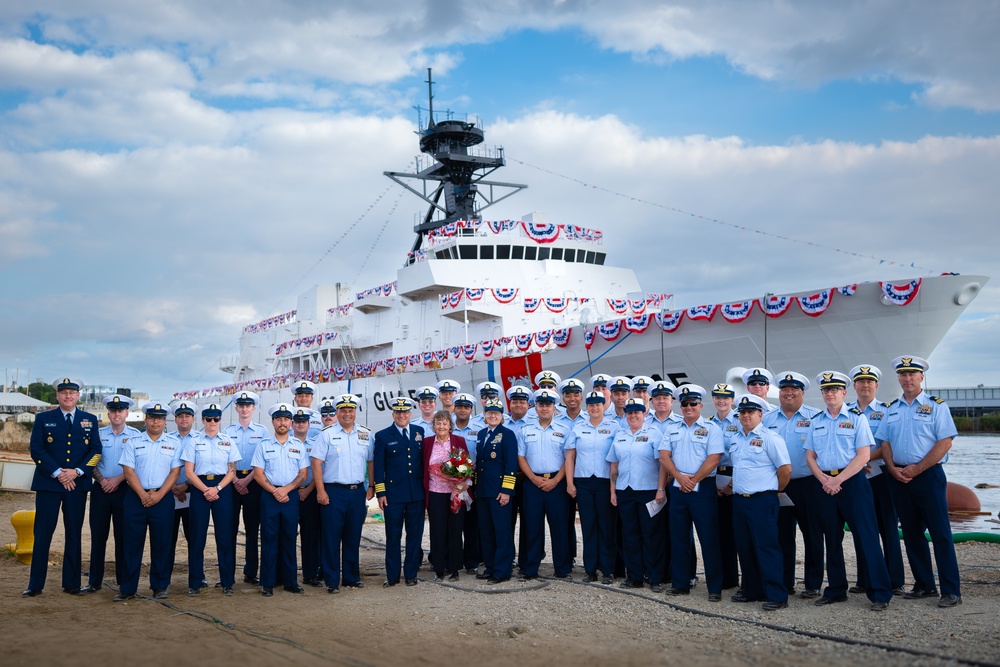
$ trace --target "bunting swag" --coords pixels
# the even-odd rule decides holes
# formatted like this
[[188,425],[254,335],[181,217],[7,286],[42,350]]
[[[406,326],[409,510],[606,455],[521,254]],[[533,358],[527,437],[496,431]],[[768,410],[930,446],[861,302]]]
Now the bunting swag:
[[754,307],[755,302],[751,300],[742,302],[722,304],[720,307],[720,312],[726,321],[732,323],[738,323],[743,321],[749,317]]
[[[568,346],[572,329],[563,328],[505,337],[431,351],[323,369],[318,369],[249,380],[198,390],[174,393],[174,398],[192,398],[232,394],[243,390],[262,391],[281,388],[300,380],[327,382],[369,377],[382,373],[401,373],[439,365],[450,358],[456,361],[474,362],[479,354],[484,360],[498,355],[503,358],[522,356],[535,345],[543,349],[551,343],[561,348]],[[775,318],[784,315],[795,302],[807,316],[818,317],[828,309],[836,292],[849,297],[856,293],[859,284],[852,284],[804,296],[772,295],[749,301],[698,306],[682,310],[647,312],[589,327],[583,330],[585,349],[590,350],[598,336],[609,342],[617,340],[623,328],[631,333],[644,334],[653,320],[665,334],[675,332],[685,318],[696,321],[710,321],[718,311],[728,323],[738,323],[747,320],[756,304],[767,317]],[[902,306],[912,303],[919,291],[922,280],[918,278],[904,283],[880,283],[882,298],[890,303]],[[324,332],[280,343],[273,348],[276,356],[290,350],[296,352],[335,341],[338,332]],[[517,288],[473,288],[441,296],[442,304],[446,300],[468,298],[478,301],[488,293],[498,300],[513,301],[517,296]],[[643,300],[607,300],[609,306],[624,313],[653,305],[655,297],[660,303],[671,295],[649,295]],[[294,321],[296,310],[246,326],[244,332],[253,333]],[[565,309],[569,301],[585,302],[582,298],[552,299],[525,299],[525,312],[532,312],[544,303],[548,309]],[[358,294],[359,298],[390,294],[397,288],[394,282]],[[327,311],[348,314],[352,303]]]
[[543,244],[553,243],[559,236],[563,226],[559,225],[540,223],[530,223],[521,221],[521,224],[524,231],[529,238],[538,243]]
[[493,288],[492,293],[494,298],[498,303],[505,304],[513,302],[517,297],[519,290],[516,288]]
[[921,279],[920,278],[901,284],[895,285],[885,282],[880,283],[882,292],[885,299],[890,303],[901,306],[910,304],[917,295],[921,284]]
[[812,317],[817,317],[826,311],[832,301],[834,290],[830,289],[813,295],[800,297],[797,300],[803,312]]
[[505,233],[520,227],[528,237],[539,243],[550,243],[555,241],[561,234],[570,240],[574,240],[599,243],[603,238],[603,232],[599,230],[572,225],[559,225],[543,223],[530,223],[525,221],[511,220],[490,221],[460,220],[448,224],[440,228],[430,231],[427,235],[428,241],[433,242],[455,236],[462,229],[486,231],[496,235]]

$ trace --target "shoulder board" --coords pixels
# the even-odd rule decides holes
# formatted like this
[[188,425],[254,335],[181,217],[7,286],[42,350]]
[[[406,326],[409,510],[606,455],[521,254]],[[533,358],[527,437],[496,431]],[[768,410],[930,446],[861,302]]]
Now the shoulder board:
[[849,412],[857,415],[861,415],[864,413],[856,407],[854,407],[849,409]]
[[371,429],[369,427],[362,425],[357,425],[357,429],[363,431],[371,433]]
[[933,401],[939,404],[943,404],[945,402],[943,399],[933,396],[928,396],[929,400]]
[[888,403],[886,405],[887,408],[892,406],[899,402],[899,398],[897,398]]

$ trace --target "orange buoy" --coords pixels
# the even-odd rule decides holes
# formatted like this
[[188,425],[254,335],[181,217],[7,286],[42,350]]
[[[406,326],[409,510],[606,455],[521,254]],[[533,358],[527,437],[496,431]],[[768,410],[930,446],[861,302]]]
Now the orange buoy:
[[947,482],[946,499],[949,512],[957,512],[964,513],[979,512],[981,509],[981,504],[975,492],[963,485],[951,482]]

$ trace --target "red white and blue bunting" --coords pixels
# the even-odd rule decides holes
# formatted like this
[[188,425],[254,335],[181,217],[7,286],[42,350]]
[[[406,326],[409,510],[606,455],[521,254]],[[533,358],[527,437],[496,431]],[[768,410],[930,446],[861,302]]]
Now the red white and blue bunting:
[[921,279],[917,278],[906,283],[896,285],[885,282],[880,283],[882,292],[885,299],[890,303],[897,305],[909,305],[917,295],[921,284]]
[[243,330],[245,334],[251,334],[258,333],[277,326],[295,322],[296,321],[297,309],[292,311],[267,318],[256,323],[245,326]]
[[812,295],[800,297],[797,300],[803,312],[807,315],[814,317],[821,315],[829,306],[833,299],[834,289],[828,289]]
[[554,242],[562,235],[569,240],[599,243],[603,240],[603,231],[572,225],[562,225],[511,220],[493,221],[475,221],[459,220],[443,226],[428,233],[427,237],[429,242],[454,236],[461,230],[466,229],[478,231],[487,230],[495,235],[505,233],[520,228],[527,237],[540,244],[548,244]]
[[397,290],[397,281],[375,287],[356,294],[356,302],[369,298],[378,297],[387,297],[396,292]]
[[734,323],[738,323],[743,321],[749,317],[753,310],[755,301],[749,299],[749,301],[721,304],[719,311],[727,322]]

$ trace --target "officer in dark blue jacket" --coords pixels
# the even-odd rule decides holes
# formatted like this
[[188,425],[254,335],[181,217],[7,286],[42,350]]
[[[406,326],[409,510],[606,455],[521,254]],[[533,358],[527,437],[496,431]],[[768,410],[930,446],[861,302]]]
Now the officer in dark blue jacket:
[[483,406],[487,426],[478,432],[477,439],[477,480],[475,490],[479,512],[482,553],[485,569],[477,578],[486,578],[488,584],[497,584],[509,580],[512,572],[512,561],[514,554],[511,498],[515,488],[515,472],[518,468],[517,438],[513,431],[503,426],[503,405],[497,400],[490,400]]
[[407,587],[416,585],[418,571],[422,555],[421,545],[424,525],[425,497],[422,451],[423,429],[418,426],[409,426],[412,404],[408,398],[395,398],[391,406],[393,425],[375,433],[373,461],[375,492],[385,517],[386,547],[385,565],[386,569],[385,587],[398,585],[400,577],[400,549],[404,524],[406,533],[406,555],[403,573]]
[[30,453],[36,464],[31,487],[36,493],[35,501],[36,511],[33,531],[34,543],[28,588],[23,592],[22,597],[33,597],[41,594],[45,584],[51,540],[61,511],[63,515],[65,542],[62,581],[63,592],[75,595],[81,593],[81,537],[87,498],[92,482],[92,472],[102,455],[97,416],[76,409],[83,383],[78,378],[62,377],[53,382],[59,408],[36,415],[30,441]]

